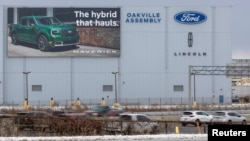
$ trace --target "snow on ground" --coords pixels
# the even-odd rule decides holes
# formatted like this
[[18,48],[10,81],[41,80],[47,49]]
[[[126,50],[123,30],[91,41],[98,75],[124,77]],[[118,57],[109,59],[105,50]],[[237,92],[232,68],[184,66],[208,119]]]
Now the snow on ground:
[[175,139],[181,140],[192,139],[200,139],[204,140],[207,139],[207,134],[162,134],[160,135],[132,135],[128,136],[120,135],[115,135],[109,136],[111,135],[97,136],[70,136],[54,137],[56,136],[50,137],[0,137],[0,141],[120,141],[139,140],[144,140],[142,141],[149,140],[155,140],[160,141],[158,140]]

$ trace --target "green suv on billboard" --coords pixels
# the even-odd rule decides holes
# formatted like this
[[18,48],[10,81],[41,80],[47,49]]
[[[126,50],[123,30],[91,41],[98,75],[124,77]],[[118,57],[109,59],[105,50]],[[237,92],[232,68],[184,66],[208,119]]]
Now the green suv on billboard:
[[66,24],[63,23],[56,18],[55,17],[41,16],[25,16],[20,18],[20,20],[19,24],[14,24],[10,25],[10,33],[9,35],[11,36],[12,44],[17,44],[20,42],[25,42],[35,44],[38,46],[39,50],[44,51],[48,51],[53,48],[57,47],[68,46],[74,46],[78,44],[79,44],[79,34],[75,26]]

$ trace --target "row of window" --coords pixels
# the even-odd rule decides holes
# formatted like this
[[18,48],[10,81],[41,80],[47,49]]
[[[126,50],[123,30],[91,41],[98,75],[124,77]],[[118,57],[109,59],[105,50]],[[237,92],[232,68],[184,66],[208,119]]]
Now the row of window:
[[[42,91],[42,85],[32,85],[32,91]],[[113,91],[113,85],[103,85],[103,91]],[[180,91],[178,92],[183,91],[183,85],[174,85],[174,91],[176,92]]]
[[[74,11],[77,9],[75,8],[53,8],[53,16],[57,18],[63,22],[71,22],[75,20],[74,16],[75,18]],[[47,8],[17,8],[18,14],[18,19],[20,19],[20,17],[26,16],[30,16],[32,12],[33,17],[34,16],[46,16],[47,14]],[[12,8],[8,8],[8,24],[13,23],[14,19],[13,15],[14,11],[14,9]]]
[[[32,91],[42,91],[42,85],[32,85]],[[113,91],[113,86],[111,85],[103,85],[103,91]]]

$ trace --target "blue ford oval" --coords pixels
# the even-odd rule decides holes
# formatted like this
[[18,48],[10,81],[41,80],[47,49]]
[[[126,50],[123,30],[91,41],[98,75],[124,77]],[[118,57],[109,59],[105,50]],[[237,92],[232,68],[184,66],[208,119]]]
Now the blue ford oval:
[[206,21],[207,20],[207,16],[203,13],[195,11],[186,11],[178,13],[174,16],[175,21],[176,21],[183,24],[198,24]]

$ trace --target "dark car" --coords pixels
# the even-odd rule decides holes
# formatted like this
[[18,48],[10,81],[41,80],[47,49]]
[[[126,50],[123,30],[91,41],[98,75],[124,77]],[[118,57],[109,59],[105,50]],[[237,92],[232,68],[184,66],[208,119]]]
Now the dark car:
[[122,110],[118,109],[114,109],[109,106],[98,105],[91,107],[91,109],[84,112],[88,115],[91,116],[119,116],[120,114],[121,112],[122,114]]
[[72,119],[79,120],[88,119],[89,116],[85,113],[65,113],[60,115],[57,117]]
[[74,111],[70,110],[54,110],[56,111],[52,111],[51,115],[54,117],[58,117],[64,114],[75,113]]
[[15,122],[18,126],[20,131],[21,130],[38,130],[42,131],[48,128],[49,128],[49,122],[52,118],[51,114],[48,113],[43,111],[27,111],[23,112],[18,112],[16,116]]
[[122,115],[121,113],[118,119],[119,120],[111,121],[107,121],[107,124],[104,125],[104,130],[108,132],[109,133],[115,132],[116,133],[123,132],[121,133],[129,135],[132,134],[138,134],[153,133],[151,134],[156,133],[160,131],[159,126],[160,126],[158,122],[152,121],[148,115],[137,113],[123,113]]

